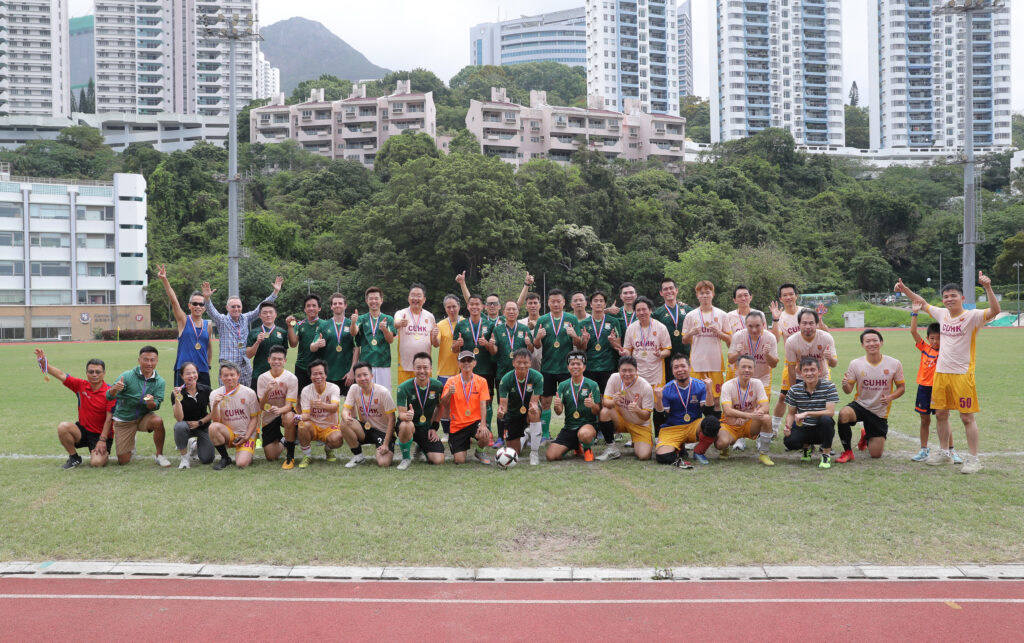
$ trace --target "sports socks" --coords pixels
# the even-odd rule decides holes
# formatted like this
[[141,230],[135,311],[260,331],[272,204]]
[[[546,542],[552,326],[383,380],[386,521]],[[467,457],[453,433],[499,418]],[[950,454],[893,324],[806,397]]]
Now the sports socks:
[[411,449],[413,441],[411,438],[408,442],[403,442],[399,441],[399,446],[402,454],[402,458],[406,460],[411,460]]
[[225,443],[220,445],[216,445],[216,449],[218,453],[223,459],[228,460],[230,459]]
[[612,421],[599,421],[597,427],[607,444],[614,444],[615,438],[614,425]]
[[304,446],[300,445],[300,448],[304,456],[310,456],[311,454],[311,445]]
[[781,416],[772,416],[772,430],[773,434],[777,434],[782,425],[783,419]]
[[541,414],[542,434],[543,439],[550,439],[550,424],[552,413],[550,409],[546,410],[542,410]]
[[715,438],[710,437],[700,432],[698,444],[694,449],[694,453],[703,455],[711,445],[715,443]]
[[286,456],[288,460],[294,459],[294,454],[296,442],[294,441],[285,441]]
[[536,451],[539,451],[542,437],[542,422],[531,422],[528,426],[528,432],[531,448]]
[[757,447],[759,453],[767,454],[769,451],[771,442],[774,434],[770,432],[760,432],[757,441]]
[[846,423],[840,422],[838,425],[838,434],[844,451],[848,451],[852,450],[852,431],[853,423]]

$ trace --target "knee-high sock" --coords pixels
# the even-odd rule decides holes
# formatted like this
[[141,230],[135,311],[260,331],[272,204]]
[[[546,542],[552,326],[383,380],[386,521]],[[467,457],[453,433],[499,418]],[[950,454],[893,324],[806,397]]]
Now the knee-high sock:
[[769,451],[771,442],[773,437],[773,433],[769,431],[770,432],[760,432],[757,441],[757,446],[759,453],[767,454]]
[[531,448],[535,451],[539,451],[541,445],[542,435],[542,422],[531,422],[528,426],[528,430]]
[[610,421],[603,421],[598,423],[598,429],[604,438],[607,444],[613,444],[615,440],[614,424]]
[[846,423],[840,422],[838,425],[838,434],[844,451],[852,450],[852,423]]
[[543,438],[550,438],[550,424],[552,413],[550,409],[541,411],[542,434]]

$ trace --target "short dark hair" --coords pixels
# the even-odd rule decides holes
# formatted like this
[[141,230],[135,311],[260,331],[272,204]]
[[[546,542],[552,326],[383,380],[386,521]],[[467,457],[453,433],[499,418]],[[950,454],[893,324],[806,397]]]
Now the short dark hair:
[[479,300],[483,305],[484,301],[484,297],[479,294],[474,293],[469,295],[467,299],[467,303],[475,299]]
[[604,291],[600,290],[596,290],[589,296],[588,301],[592,303],[593,299],[598,296],[602,297],[605,303],[608,304],[608,295]]
[[659,285],[662,286],[666,283],[670,283],[674,286],[677,286],[676,282],[671,278],[666,276],[661,279],[661,280]]
[[278,353],[285,354],[283,355],[287,356],[287,347],[280,345],[275,345],[270,348],[268,353],[268,357]]
[[941,294],[943,294],[948,291],[954,290],[963,295],[963,291],[962,286],[956,283],[950,283],[947,284],[942,287]]
[[548,298],[555,296],[561,296],[565,299],[565,292],[558,288],[554,288],[549,290],[547,294]]
[[327,362],[321,359],[316,359],[309,363],[308,371],[311,376],[314,367],[324,367],[325,376],[329,369]]
[[802,317],[807,314],[812,315],[816,324],[819,323],[819,318],[818,314],[815,310],[808,308],[802,308],[797,314],[797,320],[798,324],[802,321]]
[[869,328],[865,330],[860,334],[860,342],[863,344],[865,336],[869,334],[873,334],[877,336],[880,342],[884,340],[883,339],[881,333],[877,330],[873,328]]
[[538,300],[538,302],[541,298],[539,294],[531,291],[532,292],[527,293],[526,298],[525,296],[524,302],[532,300]]
[[259,305],[258,309],[261,314],[263,309],[268,307],[274,309],[276,313],[277,309],[278,310],[277,306],[275,302],[265,300]]
[[97,365],[101,367],[105,372],[105,362],[98,358],[92,358],[87,361],[86,366],[87,370],[90,365]]
[[410,286],[409,290],[410,292],[415,289],[420,289],[423,294],[425,298],[427,292],[425,287],[422,283],[416,282]]
[[636,289],[635,285],[631,282],[626,281],[621,284],[620,283],[619,290],[620,294],[625,288],[633,288],[635,291]]
[[380,294],[383,300],[383,292],[379,287],[375,286],[371,286],[365,290],[364,295],[364,299],[374,292]]
[[818,359],[812,356],[805,356],[800,359],[798,366],[798,370],[802,371],[805,366],[810,365],[814,365],[820,369],[822,368]]
[[793,290],[795,295],[799,295],[799,291],[796,285],[792,283],[785,283],[780,285],[778,289],[778,297],[782,298],[781,297],[783,290],[788,288]]
[[689,358],[685,355],[681,353],[674,353],[670,358],[670,365],[674,365],[677,361],[682,360],[686,361],[689,365]]
[[586,300],[586,295],[583,291],[577,290],[578,291],[574,291],[570,297],[571,300],[577,294],[583,295]]
[[737,295],[739,290],[746,290],[750,295],[750,290],[747,286],[743,285],[738,285],[734,288],[733,297],[734,299]]
[[492,293],[487,294],[484,299],[485,304],[487,303],[487,299],[491,298],[489,297],[494,297],[498,299],[499,306],[501,302],[501,298],[499,294],[494,292],[490,292]]
[[626,355],[619,358],[618,363],[618,370],[624,365],[632,365],[634,368],[638,368],[637,360],[630,355]]
[[339,292],[335,292],[331,294],[329,298],[329,302],[332,303],[335,299],[340,298],[347,303],[347,300],[343,294]]
[[585,366],[587,362],[586,352],[574,348],[567,356],[566,360],[566,364],[573,360],[581,360]]
[[413,357],[413,362],[415,365],[415,361],[419,359],[427,359],[432,365],[432,358],[430,352],[417,352]]
[[373,367],[367,362],[362,360],[357,362],[357,363],[353,365],[352,370],[354,376],[360,368],[365,368],[369,369],[372,375]]
[[756,360],[754,356],[750,354],[743,354],[738,357],[736,363],[738,367],[740,361],[744,360],[748,360],[756,365]]
[[941,327],[939,323],[935,322],[929,324],[926,331],[926,335],[939,334],[941,335]]
[[141,355],[147,353],[159,354],[157,348],[152,345],[146,345],[139,349],[138,353],[141,357]]
[[645,296],[641,295],[635,300],[634,305],[634,311],[636,305],[643,304],[647,305],[650,310],[653,311],[655,307],[651,299]]
[[510,359],[514,360],[525,357],[532,360],[532,356],[529,350],[525,348],[516,349],[512,354]]
[[233,362],[222,362],[220,365],[219,372],[221,372],[225,369],[233,371],[237,373],[241,373],[239,367]]
[[178,371],[183,375],[185,368],[190,366],[196,369],[198,375],[198,368],[195,363],[190,361],[185,361],[187,362],[182,363]]
[[311,300],[315,300],[319,307],[322,303],[320,296],[314,293],[310,293],[305,296],[303,300],[303,308]]

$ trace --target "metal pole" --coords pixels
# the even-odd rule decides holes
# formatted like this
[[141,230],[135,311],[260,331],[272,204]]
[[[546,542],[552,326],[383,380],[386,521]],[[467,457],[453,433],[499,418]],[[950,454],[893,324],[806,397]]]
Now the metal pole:
[[1021,313],[1020,298],[1020,271],[1021,263],[1017,262],[1014,264],[1017,269],[1017,308],[1018,326],[1019,324],[1019,317]]
[[239,254],[238,187],[237,176],[238,172],[237,161],[237,115],[235,110],[236,98],[236,54],[237,38],[228,40],[229,46],[229,139],[228,198],[229,230],[229,297],[239,297]]
[[975,219],[975,180],[973,126],[973,13],[967,10],[964,14],[966,29],[965,94],[964,131],[966,160],[964,170],[964,204],[962,285],[965,297],[964,307],[968,309],[976,308],[975,291],[975,246],[976,242]]

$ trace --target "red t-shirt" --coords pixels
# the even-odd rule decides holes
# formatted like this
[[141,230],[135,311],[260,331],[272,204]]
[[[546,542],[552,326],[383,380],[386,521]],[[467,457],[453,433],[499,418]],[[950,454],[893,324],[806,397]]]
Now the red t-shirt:
[[78,399],[78,421],[86,430],[101,435],[106,416],[108,411],[112,411],[116,403],[117,399],[107,400],[105,394],[110,386],[103,382],[98,390],[93,391],[88,381],[68,375],[64,382],[64,386],[75,393]]

